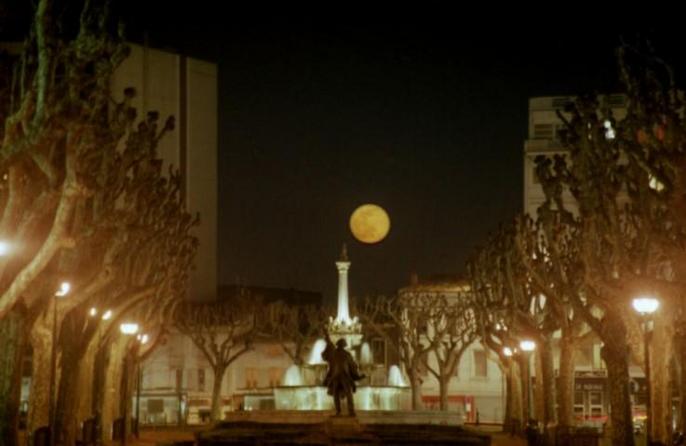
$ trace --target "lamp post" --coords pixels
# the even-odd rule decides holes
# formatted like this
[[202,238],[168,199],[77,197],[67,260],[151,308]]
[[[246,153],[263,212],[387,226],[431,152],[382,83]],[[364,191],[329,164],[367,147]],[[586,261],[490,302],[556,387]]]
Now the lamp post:
[[[126,445],[127,437],[127,408],[130,403],[130,400],[128,396],[129,386],[129,358],[127,354],[125,361],[125,366],[124,370],[125,376],[124,380],[125,386],[123,393],[124,403],[121,408],[123,412],[122,417],[123,422],[122,426],[123,430],[121,438],[121,444],[122,446]],[[125,335],[130,336],[137,334],[139,330],[138,324],[130,322],[126,322],[121,324],[120,325],[120,332]]]
[[646,382],[646,444],[651,445],[651,439],[652,415],[651,410],[651,382],[650,357],[649,346],[652,335],[653,322],[651,316],[659,308],[659,300],[650,296],[642,296],[634,299],[632,303],[634,309],[639,313],[644,337],[644,366]]
[[531,402],[532,398],[531,379],[530,364],[530,360],[531,352],[535,350],[536,344],[534,341],[527,339],[520,341],[520,348],[524,353],[525,374],[526,378],[527,411],[527,415],[528,419],[532,419],[532,406]]
[[55,415],[56,410],[55,405],[55,391],[56,369],[56,357],[57,351],[56,347],[57,339],[57,312],[58,298],[64,298],[69,294],[71,287],[70,282],[62,282],[59,289],[53,294],[53,321],[51,339],[52,337],[51,356],[50,381],[49,392],[49,414],[50,436],[50,446],[54,446],[56,443],[57,432],[55,430]]
[[[104,384],[101,379],[100,368],[102,357],[101,351],[103,335],[103,328],[100,324],[97,328],[98,336],[95,357],[95,363],[93,369],[92,392],[91,407],[95,423],[95,432],[96,444],[101,444],[102,436],[102,428],[100,408],[100,394],[101,388]],[[106,309],[100,317],[101,321],[108,321],[112,316],[112,310]],[[89,311],[89,315],[93,318],[98,317],[99,311],[96,307],[92,307]]]
[[[136,420],[134,432],[137,438],[139,438],[140,412],[140,403],[142,380],[142,369],[140,359],[137,354],[135,359],[136,361],[137,378],[136,389],[136,411],[135,416]],[[150,337],[144,333],[142,334],[138,334],[136,338],[141,345],[146,345]]]

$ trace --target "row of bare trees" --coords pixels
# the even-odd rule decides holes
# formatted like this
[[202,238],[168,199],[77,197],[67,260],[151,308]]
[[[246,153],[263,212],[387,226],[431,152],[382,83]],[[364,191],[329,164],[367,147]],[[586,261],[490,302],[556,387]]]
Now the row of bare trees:
[[[433,292],[402,293],[392,297],[379,296],[361,300],[355,310],[369,334],[379,336],[385,339],[409,377],[412,390],[412,405],[414,410],[422,408],[421,395],[422,376],[426,372],[431,373],[440,385],[440,408],[447,411],[449,383],[456,371],[463,353],[476,338],[476,318],[470,306],[468,287],[461,286],[458,291],[449,294]],[[259,296],[247,294],[227,297],[221,301],[212,303],[184,303],[176,308],[174,326],[190,339],[206,359],[213,373],[211,420],[221,419],[221,390],[224,377],[229,366],[258,342],[278,343],[287,357],[296,365],[301,365],[315,340],[322,335],[331,310],[319,305],[296,305],[282,301],[266,302]]]
[[[0,75],[0,144],[0,244],[0,340],[0,444],[16,445],[22,369],[22,357],[27,350],[32,351],[32,385],[29,404],[28,431],[52,423],[54,434],[65,444],[74,444],[77,426],[83,419],[98,414],[103,426],[110,426],[112,419],[121,416],[117,394],[105,389],[119,388],[124,361],[138,348],[133,339],[122,337],[117,329],[124,320],[136,320],[155,339],[163,332],[163,323],[187,289],[188,274],[198,242],[190,233],[197,220],[187,213],[181,191],[183,180],[175,170],[165,171],[156,151],[159,139],[173,128],[173,119],[162,123],[154,112],[140,119],[131,104],[135,92],[129,88],[120,99],[110,88],[112,75],[129,51],[107,8],[86,0],[77,25],[56,22],[57,12],[53,0],[39,0],[31,29],[20,54],[2,56]],[[50,417],[51,351],[57,354],[54,414]],[[71,292],[63,299],[54,296],[62,281],[71,282]],[[104,309],[112,310],[110,319],[102,319]],[[56,321],[56,338],[51,332]]]
[[326,320],[327,309],[318,304],[308,304],[296,305],[281,300],[268,302],[261,296],[243,290],[236,296],[224,296],[216,302],[204,303],[185,302],[177,307],[173,319],[175,328],[190,339],[207,361],[213,374],[213,385],[210,417],[212,421],[220,420],[222,415],[222,384],[229,366],[240,357],[253,349],[254,343],[263,342],[277,343],[281,346],[285,355],[296,365],[303,364],[305,355],[317,337],[321,335]]
[[[607,368],[611,411],[609,424],[614,445],[633,445],[629,371],[630,359],[644,363],[639,318],[630,305],[634,297],[647,294],[658,297],[661,302],[650,347],[652,375],[649,384],[652,394],[650,434],[655,441],[671,445],[672,429],[671,394],[676,388],[682,400],[678,429],[686,430],[684,404],[686,398],[683,325],[686,306],[684,234],[686,230],[686,137],[683,96],[676,86],[672,70],[649,50],[623,46],[618,51],[619,70],[627,98],[625,117],[618,114],[604,96],[582,95],[558,114],[567,129],[561,136],[564,153],[537,157],[535,173],[546,195],[535,219],[524,215],[501,227],[473,257],[469,267],[480,338],[497,353],[521,338],[532,338],[538,343],[536,417],[545,424],[571,426],[574,353],[579,343],[590,336],[602,344],[601,356]],[[522,420],[521,404],[508,400],[510,419]],[[553,345],[559,345],[559,381],[553,378]],[[511,376],[520,368],[508,357],[500,357]]]
[[431,290],[402,292],[390,297],[380,296],[368,298],[359,302],[357,312],[364,326],[371,332],[387,340],[386,344],[394,351],[408,378],[412,394],[412,410],[422,409],[422,396],[421,389],[424,372],[430,373],[439,383],[439,402],[441,410],[447,410],[450,380],[454,377],[464,351],[476,340],[476,318],[471,306],[468,287],[461,286],[450,292],[446,292]]

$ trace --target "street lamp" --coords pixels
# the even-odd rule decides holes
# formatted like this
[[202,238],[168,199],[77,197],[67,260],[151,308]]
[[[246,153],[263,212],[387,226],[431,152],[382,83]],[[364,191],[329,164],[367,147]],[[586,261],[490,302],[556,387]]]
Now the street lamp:
[[644,366],[646,381],[646,444],[651,444],[651,429],[652,425],[651,412],[651,383],[650,358],[649,345],[652,335],[652,314],[659,308],[659,300],[650,296],[642,296],[635,298],[632,302],[633,308],[639,313],[641,320],[641,324],[644,336]]
[[[137,323],[129,322],[120,323],[120,332],[127,336],[131,336],[137,334],[139,330],[139,326]],[[123,409],[123,430],[121,440],[121,445],[126,445],[127,438],[127,431],[128,419],[127,410],[130,400],[128,400],[122,405]],[[129,384],[128,375],[129,360],[128,357],[125,361],[125,389],[123,395],[125,399],[128,399],[128,388]]]
[[0,257],[3,257],[9,255],[11,251],[11,244],[5,240],[0,240]]
[[527,415],[528,419],[532,419],[532,406],[531,402],[532,398],[531,379],[530,366],[530,359],[531,353],[536,349],[536,344],[533,340],[525,339],[520,342],[520,348],[524,353],[524,361],[525,367],[527,404]]
[[[137,378],[136,391],[136,412],[135,417],[136,421],[135,428],[135,434],[138,439],[139,437],[140,413],[140,404],[142,381],[142,367],[140,359],[138,355],[136,355]],[[149,340],[149,335],[145,333],[137,334],[137,339],[141,345],[145,345]]]
[[69,293],[71,289],[71,286],[69,282],[61,282],[59,289],[53,294],[53,313],[52,336],[51,361],[49,399],[49,413],[50,435],[50,445],[54,446],[56,441],[57,432],[55,430],[55,390],[56,368],[56,360],[57,326],[57,312],[58,298],[65,298]]
[[[102,427],[99,406],[98,390],[102,384],[101,385],[100,372],[100,366],[102,359],[102,351],[101,353],[105,328],[99,324],[97,328],[98,337],[95,358],[95,364],[93,368],[93,397],[91,403],[91,407],[95,421],[96,438],[101,438]],[[108,321],[112,316],[112,310],[106,309],[99,318],[103,321]],[[96,307],[92,307],[89,311],[89,315],[93,318],[97,317],[99,312]]]
[[128,335],[132,335],[137,333],[139,329],[139,327],[137,323],[125,322],[127,323],[124,323],[120,324],[120,330],[122,334]]

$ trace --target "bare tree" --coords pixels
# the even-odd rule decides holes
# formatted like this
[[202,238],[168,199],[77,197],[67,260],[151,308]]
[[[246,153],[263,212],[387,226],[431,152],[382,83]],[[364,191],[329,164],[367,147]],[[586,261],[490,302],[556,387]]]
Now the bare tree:
[[294,364],[299,366],[303,364],[303,355],[308,344],[322,333],[322,325],[326,319],[326,312],[322,307],[313,305],[291,305],[281,301],[268,304],[268,315],[265,330],[267,335],[277,340]]
[[358,308],[359,317],[364,325],[370,330],[387,339],[388,343],[397,353],[404,367],[409,379],[412,393],[412,410],[419,410],[422,406],[421,386],[422,382],[422,373],[426,366],[426,358],[436,347],[436,340],[427,338],[426,333],[427,323],[431,318],[431,304],[436,295],[409,295],[391,297],[379,296],[365,299]]
[[[0,159],[0,238],[12,248],[9,255],[0,257],[0,325],[7,323],[5,341],[19,351],[33,329],[44,330],[47,317],[39,317],[44,309],[52,313],[54,290],[60,280],[70,279],[74,291],[59,309],[61,376],[66,379],[76,373],[94,325],[83,317],[83,306],[95,301],[117,303],[119,308],[169,291],[171,286],[184,291],[187,273],[197,242],[187,233],[195,223],[187,213],[180,192],[180,176],[172,170],[166,177],[155,151],[160,138],[173,127],[173,119],[159,125],[158,115],[150,112],[136,127],[136,112],[130,105],[135,92],[129,88],[121,100],[115,100],[110,91],[110,76],[129,52],[107,9],[86,1],[73,39],[60,31],[69,27],[56,23],[53,1],[42,0],[37,3],[33,26],[22,52],[14,61],[11,80],[0,91],[3,96]],[[57,431],[68,441],[74,436],[69,408],[74,392],[59,384]],[[2,379],[0,399],[16,402],[19,364],[3,350],[0,359],[8,372]],[[0,415],[0,437],[16,439],[15,405],[5,405],[8,413]],[[37,358],[51,350],[51,337],[30,336]],[[33,397],[32,413],[34,420],[45,420],[47,400]],[[36,390],[48,388],[40,382],[45,374],[36,373]]]
[[[425,367],[436,379],[439,384],[439,406],[441,410],[448,410],[448,394],[450,381],[454,376],[464,352],[476,338],[476,328],[475,313],[471,307],[467,289],[459,291],[457,296],[448,296],[441,294],[428,294],[422,298],[421,304],[429,306],[425,311],[427,319],[425,335],[429,345],[436,346],[425,358]],[[414,307],[407,310],[414,311]]]
[[[614,445],[632,445],[633,441],[628,366],[631,349],[639,357],[642,353],[637,317],[630,309],[631,298],[644,293],[659,294],[665,310],[657,317],[651,362],[658,373],[651,377],[650,384],[656,398],[652,402],[649,430],[654,440],[669,443],[672,428],[668,420],[671,381],[668,373],[675,319],[683,305],[683,270],[684,198],[679,188],[684,185],[684,126],[681,111],[683,106],[670,68],[654,55],[649,47],[645,51],[623,45],[618,52],[620,71],[627,95],[626,117],[617,120],[607,99],[590,95],[580,97],[559,115],[566,125],[563,143],[569,151],[566,157],[538,158],[536,172],[547,198],[542,208],[558,215],[560,223],[553,225],[548,222],[547,234],[560,230],[569,234],[559,252],[550,251],[551,263],[561,267],[580,285],[574,292],[565,293],[565,301],[597,335],[603,343],[602,355],[608,369]],[[574,200],[577,213],[574,217],[561,198],[562,191],[569,191]]]
[[258,299],[245,295],[232,298],[222,302],[214,303],[185,303],[178,306],[175,315],[175,325],[180,331],[191,339],[195,345],[203,354],[211,366],[214,379],[212,397],[211,420],[216,421],[221,419],[221,389],[224,376],[227,369],[236,359],[251,349],[256,336],[261,332],[263,319],[260,315],[260,309],[261,305]]

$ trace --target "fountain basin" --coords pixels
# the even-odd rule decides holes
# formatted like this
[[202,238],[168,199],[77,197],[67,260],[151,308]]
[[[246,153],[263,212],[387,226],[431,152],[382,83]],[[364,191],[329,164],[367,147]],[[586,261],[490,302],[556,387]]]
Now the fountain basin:
[[[274,398],[276,410],[313,411],[333,410],[333,398],[327,392],[326,387],[310,385],[306,386],[284,386],[274,388]],[[398,411],[409,410],[411,405],[411,396],[409,387],[389,386],[358,386],[357,391],[354,396],[355,408],[361,411],[372,411],[376,410],[387,411]]]

